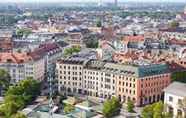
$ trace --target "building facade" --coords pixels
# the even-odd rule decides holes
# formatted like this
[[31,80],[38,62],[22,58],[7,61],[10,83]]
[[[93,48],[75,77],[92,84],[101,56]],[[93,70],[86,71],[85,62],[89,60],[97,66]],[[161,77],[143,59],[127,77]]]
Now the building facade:
[[37,58],[31,56],[25,53],[0,53],[0,68],[5,70],[10,73],[11,79],[11,83],[13,84],[19,81],[28,78],[26,77],[31,77],[37,80],[42,81],[44,77],[44,59],[39,57]]
[[98,98],[101,100],[108,99],[114,96],[119,97],[120,101],[125,103],[129,100],[133,100],[137,106],[145,105],[151,103],[158,101],[163,97],[162,90],[169,85],[170,81],[170,74],[166,64],[149,65],[145,66],[133,65],[123,65],[115,63],[105,62],[100,61],[96,60],[88,60],[68,59],[64,59],[66,60],[61,60],[57,62],[57,68],[58,90],[60,92],[64,92],[67,94],[71,93],[75,94],[76,93]]
[[168,86],[168,87],[164,89],[165,94],[164,101],[165,105],[166,103],[167,109],[166,107],[167,112],[171,113],[173,114],[173,118],[182,117],[180,118],[185,118],[186,116],[186,114],[183,107],[185,107],[182,104],[183,99],[185,99],[186,97],[186,84],[178,82],[173,82],[173,83]]

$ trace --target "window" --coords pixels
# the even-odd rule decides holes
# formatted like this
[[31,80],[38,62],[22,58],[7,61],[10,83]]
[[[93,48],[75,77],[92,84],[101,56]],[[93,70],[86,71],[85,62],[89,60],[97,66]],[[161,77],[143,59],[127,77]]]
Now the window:
[[171,96],[169,96],[169,102],[172,102],[173,101],[173,97]]
[[180,99],[178,99],[178,104],[181,104],[182,102],[182,100]]

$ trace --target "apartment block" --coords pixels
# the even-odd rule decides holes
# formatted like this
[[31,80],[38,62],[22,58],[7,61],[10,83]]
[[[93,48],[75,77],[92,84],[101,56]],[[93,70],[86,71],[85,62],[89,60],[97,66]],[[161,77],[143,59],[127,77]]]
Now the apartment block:
[[28,54],[24,53],[0,53],[0,69],[3,69],[10,73],[11,79],[11,83],[13,84],[19,81],[27,78],[28,77],[32,77],[37,80],[42,81],[44,77],[44,62],[43,58],[39,57],[33,57]]
[[136,106],[140,106],[158,101],[163,98],[162,90],[169,85],[170,81],[170,74],[168,68],[166,64],[161,64],[139,65],[125,65],[116,63],[106,62],[95,60],[90,60],[74,58],[70,58],[68,59],[64,59],[57,62],[57,68],[58,90],[63,93],[68,94],[80,94],[87,95],[93,97],[100,98],[101,100],[108,99],[114,96],[119,97],[120,101],[125,103],[129,100],[133,100],[135,102]]

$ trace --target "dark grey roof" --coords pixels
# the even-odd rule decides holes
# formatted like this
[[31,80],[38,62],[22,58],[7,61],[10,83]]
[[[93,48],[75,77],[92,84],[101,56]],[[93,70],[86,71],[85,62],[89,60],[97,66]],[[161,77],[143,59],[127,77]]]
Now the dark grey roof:
[[168,87],[164,89],[164,92],[167,93],[173,94],[179,96],[185,97],[186,95],[186,84],[185,83],[177,82],[173,82],[173,83],[168,86]]

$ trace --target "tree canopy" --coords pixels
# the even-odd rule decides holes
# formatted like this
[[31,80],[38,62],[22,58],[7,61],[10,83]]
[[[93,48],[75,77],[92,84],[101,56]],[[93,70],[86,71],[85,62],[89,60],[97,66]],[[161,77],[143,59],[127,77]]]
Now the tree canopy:
[[172,21],[170,24],[171,29],[172,28],[176,28],[179,27],[179,22],[177,21]]
[[179,71],[181,72],[176,72],[172,73],[171,78],[172,81],[176,81],[186,83],[186,78],[185,80],[186,76],[186,71]]
[[164,106],[163,102],[156,102],[158,103],[153,103],[155,104],[145,106],[142,111],[142,118],[172,118],[172,115],[171,114],[164,111],[165,105]]
[[128,112],[134,112],[134,111],[133,108],[134,110],[134,105],[133,101],[129,100],[128,100],[127,104],[127,108]]
[[0,69],[0,96],[2,94],[2,90],[7,90],[10,84],[10,80],[11,78],[9,74],[9,73],[4,70]]
[[16,35],[21,36],[27,36],[32,33],[32,30],[31,30],[27,28],[23,29],[17,29],[16,31]]
[[101,19],[97,19],[96,24],[97,27],[102,27],[102,24]]
[[[3,104],[1,105],[0,110],[0,117],[1,115],[4,116],[5,118],[9,118],[14,117],[11,115],[15,115],[17,112],[17,111],[22,109],[27,105],[29,104],[39,95],[40,91],[40,83],[37,81],[31,78],[30,78],[23,80],[17,83],[17,85],[10,86],[5,95],[5,100]],[[17,117],[19,118],[19,113]]]
[[110,118],[114,116],[119,114],[120,112],[121,105],[118,99],[114,97],[113,98],[105,101],[103,107],[103,113],[106,118]]
[[69,56],[73,54],[73,53],[77,53],[81,51],[81,47],[79,46],[74,46],[70,48],[66,48],[64,51],[64,55],[67,56]]
[[65,113],[69,113],[73,111],[75,108],[74,106],[69,104],[65,104],[64,111]]

